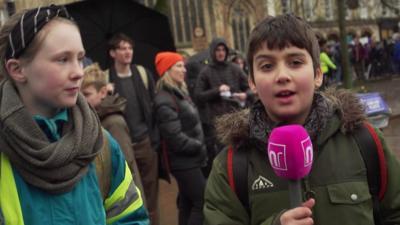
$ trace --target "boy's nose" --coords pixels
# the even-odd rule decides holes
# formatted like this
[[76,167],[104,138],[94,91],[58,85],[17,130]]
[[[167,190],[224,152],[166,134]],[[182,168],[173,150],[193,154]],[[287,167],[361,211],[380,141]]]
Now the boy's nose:
[[286,66],[281,66],[279,67],[278,68],[277,72],[276,81],[279,83],[285,83],[289,81],[290,81],[290,76],[289,72],[290,73],[285,67]]

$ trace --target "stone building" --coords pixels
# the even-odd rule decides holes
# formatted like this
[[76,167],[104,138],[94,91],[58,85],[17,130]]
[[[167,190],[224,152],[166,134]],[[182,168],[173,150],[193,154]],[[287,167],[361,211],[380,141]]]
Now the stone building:
[[[177,48],[190,54],[206,48],[213,37],[224,37],[232,48],[244,53],[248,36],[255,24],[267,15],[278,15],[287,12],[291,12],[304,18],[314,27],[317,33],[329,39],[338,38],[337,13],[337,0],[158,0],[163,2],[169,6],[165,13],[169,16],[171,28]],[[346,21],[347,31],[350,36],[368,36],[378,40],[390,38],[394,32],[400,31],[400,0],[358,0],[358,9],[346,9]],[[15,1],[16,10],[54,3],[55,4],[64,4],[80,0],[0,0],[0,23],[6,19],[5,4],[9,1]],[[135,0],[149,7],[154,7],[157,0]],[[391,7],[383,6],[382,1],[389,3]]]
[[5,21],[8,17],[8,12],[10,9],[11,4],[13,8],[17,11],[24,9],[36,7],[43,5],[58,4],[65,4],[80,1],[78,0],[0,0],[0,25],[4,24]]
[[[329,39],[334,39],[338,38],[337,11],[337,0],[169,0],[169,5],[168,14],[175,39],[176,46],[180,49],[186,50],[189,52],[204,49],[213,37],[219,36],[225,38],[231,47],[242,52],[245,51],[246,42],[250,31],[258,21],[268,15],[278,15],[283,13],[290,12],[305,18],[315,29],[317,33]],[[347,31],[350,36],[366,36],[374,38],[376,40],[387,39],[391,37],[393,33],[399,31],[400,21],[400,1],[396,0],[384,0],[390,3],[393,7],[387,7],[382,4],[382,0],[358,0],[358,9],[346,9],[346,21]],[[154,6],[156,0],[143,0],[138,1],[150,7]]]
[[[229,46],[242,52],[245,50],[248,36],[252,28],[256,23],[267,15],[267,1],[263,0],[173,0],[169,1],[169,9],[167,13],[169,17],[177,48],[187,51],[190,55],[194,51],[199,51],[206,48],[213,37],[224,37],[227,41]],[[142,3],[150,7],[154,6],[156,0],[141,0]]]

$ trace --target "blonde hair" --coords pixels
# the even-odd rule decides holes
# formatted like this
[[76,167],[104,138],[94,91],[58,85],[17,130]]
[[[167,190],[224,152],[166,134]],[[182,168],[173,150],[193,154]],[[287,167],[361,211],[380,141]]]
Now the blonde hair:
[[156,87],[156,92],[158,92],[162,90],[164,86],[175,88],[181,91],[185,94],[188,94],[188,91],[187,86],[185,82],[179,83],[175,82],[171,76],[170,75],[168,71],[166,71],[157,82]]
[[88,66],[84,69],[84,78],[82,84],[82,89],[86,88],[92,85],[94,86],[97,91],[98,91],[102,88],[108,84],[108,76],[106,72],[102,70],[98,64],[96,63],[95,63]]

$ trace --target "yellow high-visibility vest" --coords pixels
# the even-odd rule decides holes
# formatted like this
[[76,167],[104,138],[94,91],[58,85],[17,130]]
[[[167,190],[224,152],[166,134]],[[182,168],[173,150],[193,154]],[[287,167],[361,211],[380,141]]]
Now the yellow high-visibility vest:
[[12,168],[7,156],[3,153],[0,153],[0,209],[4,217],[5,225],[24,225],[24,222],[20,203],[17,189],[14,177]]

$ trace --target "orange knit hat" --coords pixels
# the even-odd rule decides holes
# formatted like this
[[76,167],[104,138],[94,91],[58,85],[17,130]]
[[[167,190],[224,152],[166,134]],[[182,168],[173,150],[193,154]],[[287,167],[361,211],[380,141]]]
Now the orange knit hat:
[[156,55],[155,62],[156,69],[159,75],[159,76],[163,76],[163,74],[175,64],[180,61],[183,61],[183,57],[179,54],[174,52],[161,52]]

